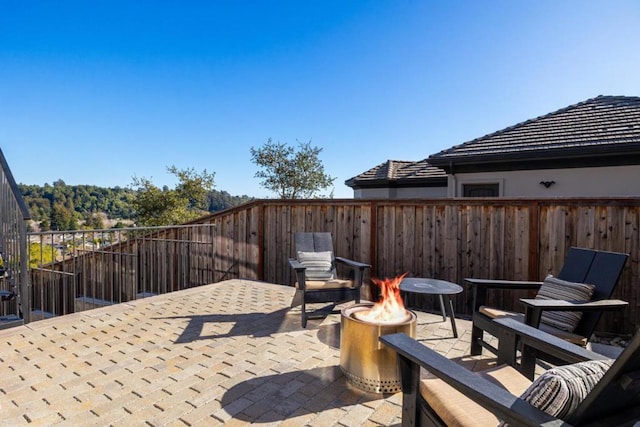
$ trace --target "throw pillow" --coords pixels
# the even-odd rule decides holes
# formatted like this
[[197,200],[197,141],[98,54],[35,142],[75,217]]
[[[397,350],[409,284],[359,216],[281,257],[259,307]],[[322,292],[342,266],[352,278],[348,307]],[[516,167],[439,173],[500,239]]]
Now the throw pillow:
[[331,251],[309,252],[298,251],[297,257],[299,262],[306,267],[305,275],[307,280],[330,280],[334,278],[332,265],[333,255]]
[[[535,298],[538,299],[547,299],[573,301],[590,301],[596,286],[587,284],[571,282],[559,279],[552,276],[547,276],[540,288]],[[541,318],[541,323],[569,332],[573,332],[582,317],[582,312],[558,311],[544,311]]]
[[614,361],[612,359],[581,362],[550,369],[539,376],[520,397],[539,409],[555,417],[562,419],[568,418],[605,374]]

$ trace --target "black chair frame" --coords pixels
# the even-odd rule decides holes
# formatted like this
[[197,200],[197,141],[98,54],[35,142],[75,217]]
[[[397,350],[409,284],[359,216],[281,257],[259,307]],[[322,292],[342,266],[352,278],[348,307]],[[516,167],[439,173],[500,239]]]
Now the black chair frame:
[[[337,265],[344,265],[352,271],[353,286],[330,289],[307,289],[306,267],[295,258],[288,259],[289,264],[294,271],[297,284],[296,293],[292,302],[292,306],[301,305],[301,321],[302,327],[306,328],[307,320],[311,317],[319,317],[327,315],[327,309],[316,312],[308,313],[306,305],[310,303],[320,303],[331,302],[333,307],[338,303],[352,300],[356,303],[360,302],[362,286],[366,270],[371,268],[371,265],[341,257],[333,256],[332,266],[334,277],[338,276]],[[320,252],[329,251],[334,253],[332,233],[324,232],[296,232],[294,236],[295,251]]]
[[[625,309],[629,303],[619,300],[610,300],[621,273],[628,258],[628,254],[572,247],[568,251],[562,268],[557,277],[562,280],[595,285],[595,290],[591,302],[573,302],[549,300],[523,299],[519,300],[525,305],[525,322],[529,325],[539,328],[542,311],[580,311],[584,314],[573,333],[587,339],[591,337],[604,311]],[[500,324],[479,311],[481,306],[486,305],[489,290],[537,290],[543,283],[539,281],[519,281],[467,278],[464,280],[471,285],[473,290],[473,302],[471,355],[479,355],[484,347],[497,354],[497,349],[486,342],[483,336],[485,332],[497,337],[500,332]]]
[[[511,425],[524,426],[560,426],[567,425],[632,426],[640,420],[640,330],[605,374],[567,420],[559,420],[533,406],[487,379],[468,370],[402,333],[382,336],[380,341],[398,353],[398,364],[402,381],[402,426],[444,426],[443,422],[433,408],[431,408],[419,392],[420,370],[425,369]],[[506,318],[494,320],[501,325],[501,329],[517,336],[511,343],[521,343],[524,351],[533,356],[539,351],[546,354],[551,354],[557,359],[572,363],[589,360],[603,360],[603,356],[512,319]]]

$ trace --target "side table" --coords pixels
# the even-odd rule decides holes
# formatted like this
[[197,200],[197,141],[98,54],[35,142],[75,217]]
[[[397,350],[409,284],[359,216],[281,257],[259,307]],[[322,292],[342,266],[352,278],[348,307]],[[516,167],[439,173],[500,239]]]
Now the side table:
[[440,303],[441,311],[443,317],[443,321],[446,321],[447,313],[449,316],[454,337],[458,337],[454,314],[453,305],[450,296],[461,293],[464,288],[454,283],[438,279],[426,278],[417,278],[407,278],[403,279],[400,285],[400,290],[405,292],[423,294],[438,295]]

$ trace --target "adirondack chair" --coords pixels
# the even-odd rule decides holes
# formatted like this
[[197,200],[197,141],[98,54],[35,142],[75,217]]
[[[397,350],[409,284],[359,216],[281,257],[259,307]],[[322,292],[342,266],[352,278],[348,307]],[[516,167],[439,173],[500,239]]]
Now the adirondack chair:
[[[525,313],[517,313],[486,307],[487,295],[489,290],[539,289],[546,282],[517,281],[468,278],[464,280],[473,287],[473,306],[471,355],[479,355],[484,347],[497,354],[497,349],[484,340],[484,332],[498,337],[500,325],[491,320],[500,317],[511,317],[580,345],[585,345],[593,333],[604,310],[619,310],[625,308],[629,303],[619,300],[610,300],[629,254],[572,247],[568,251],[562,268],[557,277],[557,282],[568,282],[595,286],[591,299],[578,301],[575,297],[571,300],[535,299],[520,299],[525,306]],[[571,331],[541,322],[543,312],[549,312],[553,315],[580,312],[581,316],[575,328]]]
[[[306,328],[308,317],[318,315],[322,316],[327,314],[327,310],[307,314],[306,303],[320,303],[329,302],[333,303],[332,307],[341,302],[352,300],[359,304],[361,287],[366,269],[370,268],[370,265],[345,258],[334,256],[332,237],[329,232],[295,232],[294,239],[296,257],[288,260],[290,266],[295,271],[296,283],[296,292],[291,306],[301,305],[301,319],[302,327]],[[353,273],[351,278],[338,278],[337,264],[342,264],[348,267]]]
[[[640,420],[640,330],[617,359],[613,360],[512,319],[496,319],[507,330],[518,335],[524,349],[535,354],[539,347],[559,360],[565,360],[571,364],[555,367],[541,374],[532,382],[520,373],[516,366],[504,365],[482,372],[472,372],[427,347],[403,333],[381,336],[380,341],[397,352],[402,384],[402,426],[498,426],[501,420],[512,426],[569,425],[632,426]],[[430,373],[421,378],[421,368]]]

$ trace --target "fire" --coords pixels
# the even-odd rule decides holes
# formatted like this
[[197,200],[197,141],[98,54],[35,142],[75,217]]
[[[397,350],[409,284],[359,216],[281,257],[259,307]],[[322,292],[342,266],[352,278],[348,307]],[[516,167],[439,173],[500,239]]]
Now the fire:
[[391,279],[386,278],[383,280],[372,278],[371,281],[379,287],[381,295],[380,299],[371,309],[361,311],[354,313],[354,316],[360,320],[373,323],[391,323],[404,321],[410,316],[404,306],[400,291],[400,283],[407,273],[406,273]]

